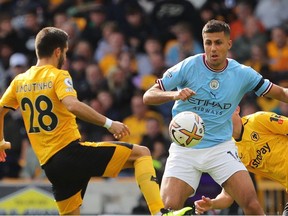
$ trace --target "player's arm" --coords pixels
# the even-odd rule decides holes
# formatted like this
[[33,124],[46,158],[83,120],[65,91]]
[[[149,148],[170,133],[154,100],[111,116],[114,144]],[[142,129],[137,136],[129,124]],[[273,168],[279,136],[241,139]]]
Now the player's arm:
[[219,193],[215,199],[211,199],[207,197],[204,196],[203,195],[201,200],[194,201],[196,213],[198,214],[202,214],[207,211],[214,209],[224,209],[229,207],[233,202],[234,201],[232,197],[223,189],[220,194]]
[[188,88],[185,88],[179,91],[163,91],[160,87],[158,83],[154,85],[151,88],[146,91],[143,97],[144,104],[151,105],[157,105],[161,104],[174,100],[181,100],[185,101],[186,100],[192,96],[195,95],[195,92]]
[[114,136],[117,139],[130,134],[130,132],[127,126],[120,122],[116,121],[112,121],[96,111],[85,103],[81,102],[74,96],[67,96],[63,98],[62,102],[68,110],[72,113],[78,118],[84,121],[101,126],[103,126],[107,128]]
[[275,84],[273,84],[271,88],[267,93],[266,95],[265,93],[265,97],[273,98],[284,102],[288,103],[288,88],[284,88],[279,86]]
[[10,149],[11,147],[11,146],[10,142],[5,141],[4,136],[4,119],[5,115],[9,112],[9,109],[5,108],[4,109],[1,105],[0,108],[0,162],[5,162],[6,158],[6,154],[5,149]]

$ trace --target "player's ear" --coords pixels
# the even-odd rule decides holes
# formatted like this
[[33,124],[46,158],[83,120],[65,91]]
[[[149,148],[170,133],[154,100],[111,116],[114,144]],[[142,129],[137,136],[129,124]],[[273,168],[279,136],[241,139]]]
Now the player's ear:
[[228,40],[228,49],[230,50],[232,47],[232,40]]
[[61,51],[60,47],[57,47],[54,51],[55,56],[58,57],[61,55]]

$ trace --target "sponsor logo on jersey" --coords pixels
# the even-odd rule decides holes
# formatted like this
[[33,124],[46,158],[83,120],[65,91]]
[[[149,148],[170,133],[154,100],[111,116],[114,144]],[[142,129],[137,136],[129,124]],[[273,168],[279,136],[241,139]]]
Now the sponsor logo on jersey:
[[275,114],[271,115],[270,120],[272,123],[274,121],[278,123],[279,124],[283,124],[283,120],[280,115],[273,115]]
[[271,152],[271,151],[270,147],[268,143],[267,142],[264,146],[259,149],[256,150],[256,157],[250,161],[249,165],[253,168],[255,169],[256,168],[260,165],[263,159],[264,155]]
[[221,103],[210,100],[206,100],[200,99],[194,97],[190,97],[188,100],[191,104],[201,106],[207,106],[205,107],[209,106],[213,108],[218,108],[222,110],[230,109],[229,108],[233,105],[230,103]]

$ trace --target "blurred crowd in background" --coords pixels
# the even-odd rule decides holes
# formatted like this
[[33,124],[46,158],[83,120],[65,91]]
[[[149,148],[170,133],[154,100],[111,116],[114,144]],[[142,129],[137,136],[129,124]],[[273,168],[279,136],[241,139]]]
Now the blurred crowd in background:
[[[66,30],[70,37],[66,63],[63,68],[69,71],[72,77],[74,86],[78,93],[78,98],[88,104],[99,112],[114,120],[123,121],[130,129],[131,135],[122,139],[122,141],[148,146],[151,151],[154,161],[154,165],[160,179],[164,168],[170,143],[167,128],[171,119],[171,103],[155,107],[150,107],[143,104],[142,98],[143,94],[168,68],[187,57],[196,54],[204,52],[202,42],[201,31],[206,22],[211,19],[218,19],[223,20],[230,24],[233,47],[229,52],[229,56],[244,64],[252,67],[268,79],[284,87],[288,87],[288,0],[146,0],[21,0],[1,0],[0,5],[0,97],[13,78],[18,74],[23,72],[36,63],[34,44],[35,37],[39,30],[46,26],[53,26]],[[37,179],[46,178],[43,173],[29,143],[19,111],[9,112],[6,118],[5,139],[11,142],[13,147],[8,153],[7,162],[0,164],[0,179],[8,178]],[[259,110],[272,111],[288,116],[288,105],[283,103],[265,98],[258,98],[252,93],[246,96],[241,103],[242,116]],[[104,128],[88,124],[78,120],[79,126],[83,140],[96,141],[114,140],[113,136]],[[123,172],[123,176],[134,175],[128,172]]]

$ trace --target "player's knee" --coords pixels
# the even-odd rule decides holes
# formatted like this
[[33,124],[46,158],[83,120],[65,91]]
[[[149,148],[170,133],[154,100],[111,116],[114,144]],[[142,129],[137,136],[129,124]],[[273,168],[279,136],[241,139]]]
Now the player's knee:
[[182,208],[183,208],[183,204],[182,203],[183,201],[174,197],[169,197],[171,198],[166,198],[164,201],[163,199],[165,208],[174,210],[178,210]]
[[133,151],[133,152],[136,157],[137,158],[145,156],[151,156],[151,153],[149,149],[145,146],[143,146],[135,145]]
[[151,156],[151,153],[149,149],[145,146],[139,146],[140,148],[140,156]]
[[[244,203],[243,209],[246,209],[247,212],[256,212],[260,210],[261,209],[263,208],[259,205],[261,204],[259,203],[257,198],[253,199],[251,199],[247,202]],[[245,213],[245,210],[244,211]]]

